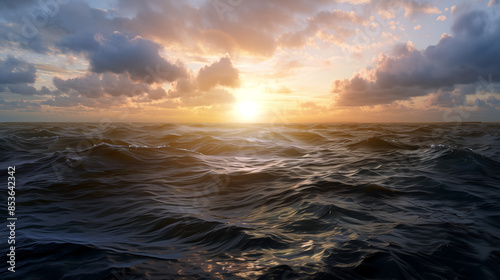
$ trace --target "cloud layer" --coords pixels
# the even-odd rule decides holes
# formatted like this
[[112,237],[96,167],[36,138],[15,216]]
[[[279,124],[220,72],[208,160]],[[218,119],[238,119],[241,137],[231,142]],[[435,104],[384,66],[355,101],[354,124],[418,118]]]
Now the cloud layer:
[[[478,83],[478,77],[500,76],[500,26],[498,20],[490,18],[485,11],[471,11],[458,16],[452,28],[454,36],[444,35],[437,45],[429,47],[423,51],[416,50],[412,43],[404,45],[397,45],[394,49],[392,56],[383,55],[372,69],[365,70],[355,75],[350,80],[336,80],[333,84],[333,92],[336,96],[338,106],[360,106],[386,104],[399,100],[407,100],[413,97],[426,95],[432,92],[451,90],[457,86]],[[467,94],[474,94],[473,90]]]

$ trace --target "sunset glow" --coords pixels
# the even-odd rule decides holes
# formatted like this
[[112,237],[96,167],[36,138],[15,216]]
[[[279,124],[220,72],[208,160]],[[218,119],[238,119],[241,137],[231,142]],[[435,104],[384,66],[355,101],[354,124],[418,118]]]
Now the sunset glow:
[[0,0],[0,156],[3,167],[4,240],[1,279],[224,279],[252,280],[257,279],[500,279],[499,205],[500,189],[500,0]]
[[[235,110],[238,121],[270,122],[269,116],[277,114],[293,122],[399,122],[500,121],[500,52],[499,1],[353,1],[294,0],[254,1],[201,0],[179,1],[148,1],[122,0],[90,1],[4,1],[0,6],[2,33],[0,37],[0,121],[100,121],[104,119],[131,122],[235,122]],[[247,100],[258,100],[258,104],[245,106]]]
[[254,121],[257,116],[259,111],[257,106],[254,102],[250,101],[242,101],[237,104],[236,105],[235,109],[237,113],[242,119],[242,120],[249,121]]

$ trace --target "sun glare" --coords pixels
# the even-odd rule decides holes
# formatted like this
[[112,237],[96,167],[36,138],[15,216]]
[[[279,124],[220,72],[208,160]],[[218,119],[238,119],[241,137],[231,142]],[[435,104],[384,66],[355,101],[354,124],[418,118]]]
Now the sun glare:
[[254,121],[258,114],[258,108],[256,104],[254,102],[250,101],[240,101],[240,102],[236,104],[235,109],[236,112],[241,119],[245,121]]

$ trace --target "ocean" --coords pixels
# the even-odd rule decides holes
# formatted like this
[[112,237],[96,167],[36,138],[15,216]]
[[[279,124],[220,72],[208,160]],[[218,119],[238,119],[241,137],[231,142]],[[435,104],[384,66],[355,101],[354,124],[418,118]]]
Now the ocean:
[[[500,279],[500,124],[486,123],[354,124],[189,124],[104,123],[0,123],[0,158],[2,173],[1,210],[5,225],[15,216],[15,272],[9,271],[9,226],[2,226],[0,279],[115,279]],[[8,213],[8,177],[15,177],[15,213]],[[9,166],[15,167],[15,173],[8,174]]]

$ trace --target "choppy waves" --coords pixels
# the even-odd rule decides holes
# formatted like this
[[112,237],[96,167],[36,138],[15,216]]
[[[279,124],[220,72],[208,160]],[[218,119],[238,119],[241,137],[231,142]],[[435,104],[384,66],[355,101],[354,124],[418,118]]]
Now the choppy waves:
[[[500,132],[498,124],[386,124],[234,125],[117,124],[36,124],[2,123],[0,127],[0,158],[5,171],[9,165],[16,165],[16,191],[18,224],[16,245],[18,258],[15,279],[368,279],[495,279],[500,277]],[[2,279],[14,279],[6,270],[0,273]],[[4,253],[0,261],[6,263]]]

